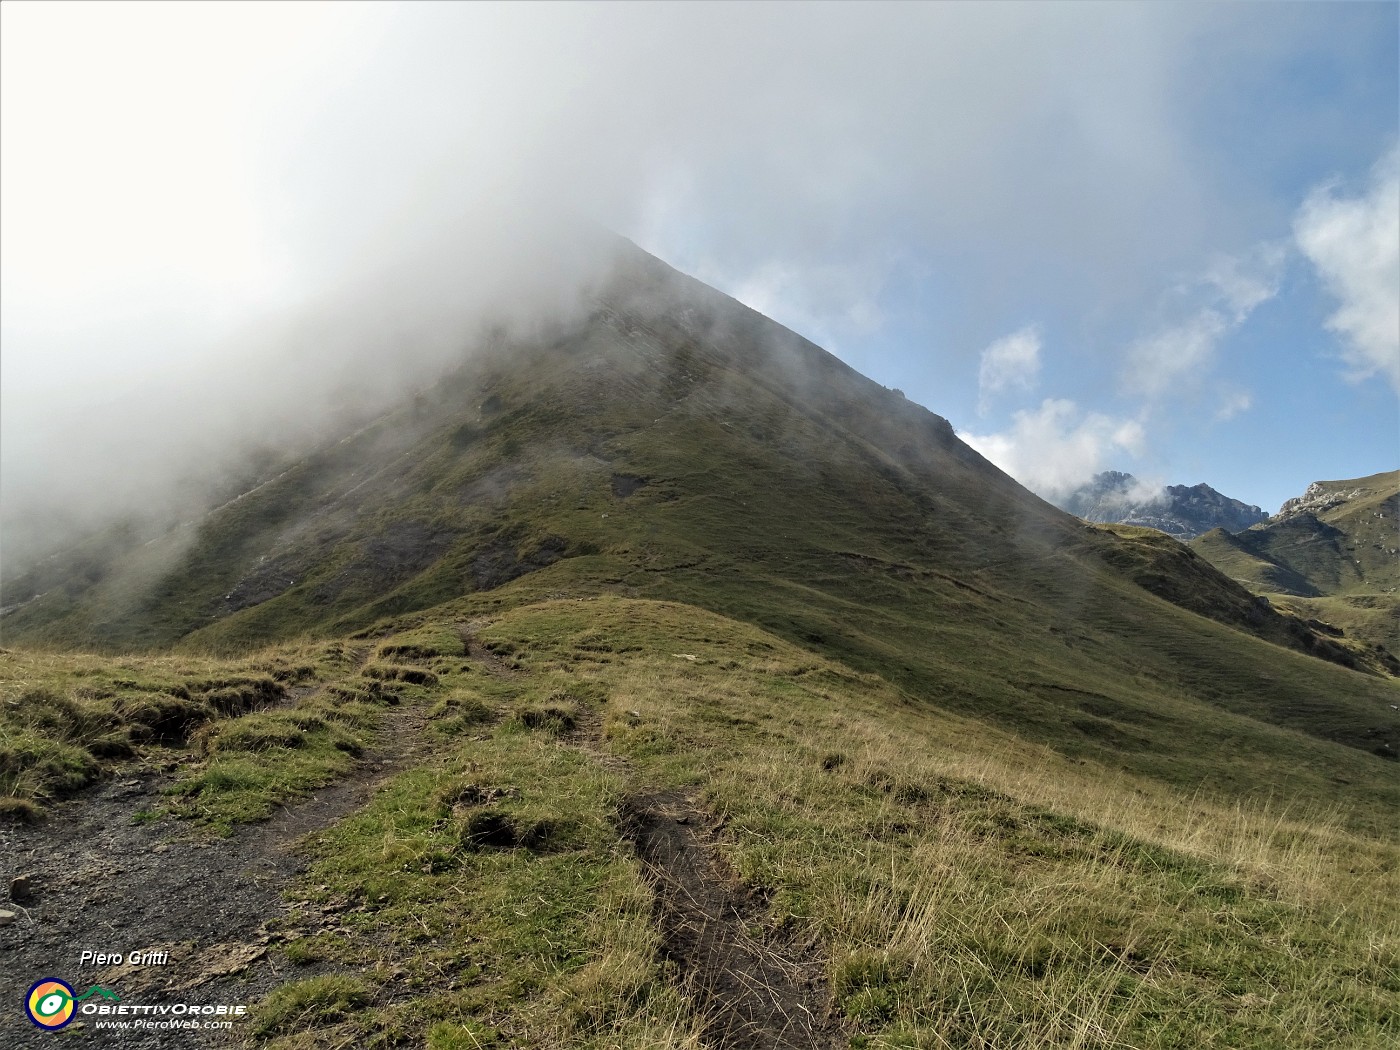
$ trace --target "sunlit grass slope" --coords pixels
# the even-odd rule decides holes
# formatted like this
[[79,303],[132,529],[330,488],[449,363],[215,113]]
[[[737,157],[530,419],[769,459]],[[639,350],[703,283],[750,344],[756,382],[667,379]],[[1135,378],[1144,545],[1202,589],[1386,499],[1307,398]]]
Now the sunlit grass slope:
[[1310,499],[1305,507],[1233,535],[1217,529],[1193,541],[1192,546],[1233,577],[1245,582],[1258,591],[1304,596],[1395,593],[1400,586],[1400,472],[1393,471],[1364,478],[1317,483],[1309,489]]

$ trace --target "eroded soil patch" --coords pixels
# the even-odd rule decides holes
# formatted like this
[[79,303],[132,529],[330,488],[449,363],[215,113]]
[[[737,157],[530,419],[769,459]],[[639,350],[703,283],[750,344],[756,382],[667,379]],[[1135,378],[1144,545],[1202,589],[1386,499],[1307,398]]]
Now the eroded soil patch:
[[715,836],[706,816],[680,791],[664,791],[636,796],[624,802],[622,832],[633,842],[656,889],[658,918],[666,957],[677,966],[682,981],[703,1015],[706,1038],[714,1050],[818,1050],[846,1045],[831,1005],[823,963],[814,947],[762,929],[763,905],[741,887],[714,851]]
[[517,668],[481,643],[475,634],[488,622],[484,620],[475,620],[470,622],[457,625],[457,631],[463,643],[468,658],[484,666],[489,673],[503,677],[513,676],[516,672]]

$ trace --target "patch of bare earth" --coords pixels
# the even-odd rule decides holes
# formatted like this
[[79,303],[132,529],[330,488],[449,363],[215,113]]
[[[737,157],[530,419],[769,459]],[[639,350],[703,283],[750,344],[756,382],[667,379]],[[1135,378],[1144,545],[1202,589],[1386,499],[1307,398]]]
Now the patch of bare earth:
[[820,1050],[847,1045],[830,999],[824,966],[815,946],[763,928],[764,906],[740,885],[716,852],[716,836],[705,815],[680,791],[659,791],[630,797],[623,807],[622,833],[633,842],[655,888],[664,954],[677,968],[684,987],[702,1016],[707,1040],[714,1050]]
[[457,625],[458,634],[464,646],[468,658],[481,664],[489,673],[503,677],[513,676],[516,672],[516,668],[482,643],[477,637],[477,632],[490,621],[479,619],[470,622]]

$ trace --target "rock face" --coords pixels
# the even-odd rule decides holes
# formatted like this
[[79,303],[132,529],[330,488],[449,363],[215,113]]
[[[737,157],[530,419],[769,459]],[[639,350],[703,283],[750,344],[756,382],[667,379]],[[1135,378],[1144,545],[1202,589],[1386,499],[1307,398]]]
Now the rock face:
[[1137,481],[1131,474],[1107,470],[1058,503],[1061,508],[1090,522],[1126,524],[1156,529],[1184,542],[1219,527],[1236,533],[1266,519],[1268,515],[1259,507],[1227,497],[1205,484],[1190,486],[1174,485],[1156,490]]
[[1273,521],[1280,522],[1297,515],[1305,513],[1317,516],[1368,494],[1367,490],[1359,485],[1348,489],[1345,482],[1319,482],[1311,483],[1301,497],[1295,497],[1284,502]]

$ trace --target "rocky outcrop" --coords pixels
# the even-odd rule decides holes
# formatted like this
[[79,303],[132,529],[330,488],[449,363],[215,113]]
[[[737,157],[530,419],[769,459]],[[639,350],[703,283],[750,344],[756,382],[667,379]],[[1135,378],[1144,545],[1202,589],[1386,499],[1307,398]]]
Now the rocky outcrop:
[[1299,514],[1308,513],[1316,516],[1366,494],[1366,490],[1360,487],[1348,490],[1329,487],[1329,483],[1313,482],[1301,497],[1295,497],[1284,502],[1274,520],[1282,521]]

